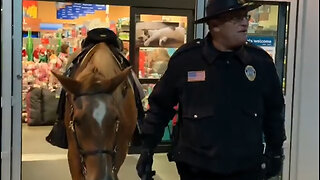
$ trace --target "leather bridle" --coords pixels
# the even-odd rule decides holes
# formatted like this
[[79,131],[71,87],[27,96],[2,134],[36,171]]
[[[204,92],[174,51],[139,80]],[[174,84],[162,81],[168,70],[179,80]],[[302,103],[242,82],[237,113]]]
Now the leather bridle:
[[[100,149],[89,151],[84,150],[80,144],[77,135],[77,133],[74,120],[74,109],[73,105],[70,105],[70,116],[69,127],[73,133],[77,146],[78,152],[79,150],[81,165],[81,171],[83,176],[86,177],[87,173],[87,169],[85,161],[85,158],[89,156],[95,156],[101,154],[105,154],[111,156],[112,160],[112,172],[113,174],[116,170],[115,164],[116,162],[115,161],[117,150],[117,145],[116,141],[119,128],[120,121],[118,120],[116,121],[115,130],[115,139],[114,143],[113,148],[112,150]],[[98,94],[96,93],[94,94],[85,94],[77,95],[74,99],[79,98],[77,97],[84,96],[93,95]]]
[[[87,151],[82,148],[79,142],[75,126],[74,117],[74,108],[72,104],[70,106],[70,116],[69,127],[72,131],[75,139],[80,156],[82,172],[82,173],[85,178],[87,174],[87,170],[86,166],[85,161],[84,159],[88,156],[95,156],[101,154],[105,154],[111,156],[112,160],[112,173],[113,173],[117,170],[115,166],[115,162],[117,150],[117,145],[116,141],[119,128],[120,121],[118,120],[116,121],[115,132],[115,139],[114,143],[113,148],[112,150],[104,150],[99,149],[91,151]],[[128,60],[124,61],[126,59],[120,51],[112,45],[109,44],[109,47],[112,52],[112,54],[116,60],[117,63],[121,71],[127,67],[131,65],[127,62],[129,62]],[[79,64],[80,59],[85,59],[86,55],[82,54],[84,52],[88,55],[88,51],[83,51],[77,56],[80,57],[81,54],[82,58],[76,58],[74,59],[78,61],[73,62],[73,64]],[[74,100],[79,97],[82,96],[87,96],[99,94],[101,94],[104,92],[98,92],[93,94],[89,93],[85,93],[78,95],[74,98]],[[91,44],[86,47],[83,48],[85,49],[89,49],[89,50],[93,49],[95,45]],[[72,72],[70,72],[72,68],[68,68],[69,78],[71,73]],[[129,87],[125,85],[123,89],[124,90]]]

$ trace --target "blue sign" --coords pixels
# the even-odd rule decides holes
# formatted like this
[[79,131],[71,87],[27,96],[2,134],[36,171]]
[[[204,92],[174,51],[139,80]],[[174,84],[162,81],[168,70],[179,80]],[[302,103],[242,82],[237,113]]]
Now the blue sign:
[[59,7],[64,7],[57,10],[57,19],[66,19],[70,20],[79,18],[81,16],[85,16],[88,14],[94,14],[96,10],[106,10],[106,5],[85,4],[81,3],[72,3],[70,6],[68,2],[68,5],[62,6]]
[[94,9],[97,10],[106,10],[106,5],[94,5]]
[[44,23],[40,23],[40,29],[43,30],[56,30],[64,28],[63,27],[63,25],[61,24],[54,24]]
[[266,37],[252,36],[248,36],[247,41],[258,46],[275,46],[275,38],[273,37]]

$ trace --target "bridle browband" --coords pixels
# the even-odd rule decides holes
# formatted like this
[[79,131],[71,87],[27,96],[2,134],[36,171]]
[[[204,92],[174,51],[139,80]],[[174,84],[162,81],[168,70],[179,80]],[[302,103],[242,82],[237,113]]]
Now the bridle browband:
[[[85,162],[85,158],[88,156],[93,156],[101,154],[105,154],[111,156],[112,160],[112,172],[113,174],[116,170],[115,164],[116,162],[115,161],[117,150],[117,145],[116,141],[119,128],[120,121],[118,120],[116,121],[115,132],[115,139],[114,143],[113,148],[112,150],[103,150],[99,149],[90,151],[85,151],[81,146],[78,139],[75,125],[74,118],[74,108],[72,104],[70,106],[70,116],[71,120],[69,122],[69,127],[73,133],[77,146],[80,156],[81,166],[82,170],[81,171],[83,176],[86,177],[87,173],[87,170]],[[99,94],[100,93],[95,93],[93,94],[82,94],[78,95],[73,99],[75,99],[82,96],[86,96]]]

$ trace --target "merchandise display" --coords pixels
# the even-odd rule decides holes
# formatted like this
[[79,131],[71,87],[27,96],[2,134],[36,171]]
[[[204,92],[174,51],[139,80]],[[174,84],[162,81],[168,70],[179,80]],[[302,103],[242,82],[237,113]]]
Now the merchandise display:
[[[26,47],[22,50],[23,58],[23,122],[27,122],[30,125],[47,125],[53,122],[52,119],[45,119],[44,115],[51,114],[56,107],[55,103],[59,98],[62,87],[55,78],[51,75],[51,71],[62,73],[66,70],[68,62],[68,57],[73,57],[72,53],[81,50],[81,43],[87,37],[87,32],[94,28],[107,28],[113,31],[123,43],[123,50],[122,54],[132,63],[133,68],[143,86],[146,96],[143,100],[143,104],[144,110],[147,110],[149,105],[147,99],[157,81],[162,77],[168,66],[169,59],[180,46],[187,42],[187,38],[192,36],[192,32],[190,27],[188,27],[188,19],[191,18],[191,14],[186,15],[182,11],[177,14],[176,10],[169,10],[163,15],[152,14],[154,12],[146,13],[141,13],[139,9],[135,17],[130,16],[132,8],[128,6],[99,5],[68,2],[55,2],[37,1],[37,16],[33,18],[28,17],[24,17],[23,30],[23,47]],[[170,142],[170,136],[172,125],[176,119],[166,129],[163,139],[164,145],[159,148],[162,153]],[[45,99],[50,99],[52,108],[47,109],[49,104]],[[135,28],[135,36],[132,36],[131,30]],[[132,54],[129,50],[133,50],[132,46],[135,47]],[[64,49],[67,44],[68,50]],[[51,11],[46,10],[50,7]]]
[[33,41],[31,35],[31,30],[28,30],[28,34],[26,46],[26,50],[28,57],[28,61],[33,61],[33,54],[32,56],[33,52]]
[[[148,98],[158,80],[162,77],[166,70],[169,62],[170,58],[178,48],[186,42],[187,36],[187,16],[168,16],[149,14],[140,14],[136,20],[135,28],[136,30],[135,40],[136,52],[135,51],[136,57],[135,61],[138,62],[138,76],[142,83],[143,90],[146,96],[143,100],[143,106],[145,111],[147,111],[149,107]],[[164,147],[171,142],[171,138],[172,130],[173,126],[177,120],[176,115],[169,123],[167,127],[162,138],[163,147]]]
[[167,68],[167,67],[170,57],[169,53],[167,48],[140,48],[140,50],[139,54],[143,54],[145,55],[139,58],[139,63],[141,63],[141,67],[139,69],[139,77],[144,78],[160,78],[164,73]]
[[155,15],[141,14],[135,25],[136,29],[135,42],[139,52],[135,52],[140,56],[138,56],[139,68],[139,78],[148,79],[156,79],[155,83],[163,75],[167,68],[167,66],[171,56],[177,48],[186,43],[187,31],[187,17],[183,16],[163,16]]
[[[39,117],[31,119],[35,116],[30,114],[36,110],[29,111],[32,109],[39,109],[37,103],[41,98],[37,96],[39,89],[50,97],[52,101],[56,102],[60,96],[61,86],[51,72],[52,71],[63,73],[67,69],[68,58],[72,53],[81,48],[81,42],[86,38],[88,30],[98,27],[104,27],[109,28],[115,32],[124,42],[124,53],[128,53],[129,49],[129,12],[123,12],[115,18],[110,19],[109,15],[110,5],[101,5],[74,3],[56,3],[44,2],[38,3],[35,1],[34,5],[37,9],[36,14],[45,14],[52,17],[46,19],[43,17],[35,16],[29,17],[27,13],[24,14],[23,33],[24,37],[23,39],[22,60],[23,83],[22,87],[23,123],[28,121],[28,125],[41,125],[48,124],[51,120],[47,121]],[[56,9],[57,14],[47,14],[46,8]],[[40,102],[47,104],[44,100]],[[48,107],[43,105],[41,103],[41,107]],[[67,45],[69,49],[64,49]],[[51,102],[51,106],[55,106]],[[53,95],[55,100],[52,99]]]
[[[52,70],[56,70],[57,69],[56,60],[57,62],[57,58],[53,53],[49,58],[49,62],[41,62],[27,61],[27,56],[23,57],[22,66],[23,77],[22,86],[22,98],[23,102],[22,104],[23,109],[23,113],[26,113],[26,108],[27,104],[26,103],[27,93],[33,89],[34,88],[43,88],[49,90],[53,92],[57,91],[60,87],[60,86],[50,72]],[[62,66],[61,65],[58,69],[62,68]],[[26,119],[22,120],[26,122]],[[25,117],[25,115],[22,116]]]

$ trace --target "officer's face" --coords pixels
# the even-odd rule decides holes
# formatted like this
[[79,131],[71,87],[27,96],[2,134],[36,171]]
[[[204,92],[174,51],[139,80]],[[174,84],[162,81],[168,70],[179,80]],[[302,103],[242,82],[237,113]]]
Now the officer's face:
[[212,34],[214,39],[219,39],[223,44],[229,48],[236,48],[246,43],[247,38],[248,20],[249,19],[248,15],[248,11],[244,10],[240,10],[242,11],[236,11],[226,14],[221,15],[221,16],[216,19],[209,21],[209,26],[211,22],[211,26],[210,31]]

